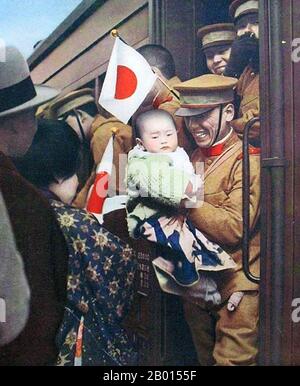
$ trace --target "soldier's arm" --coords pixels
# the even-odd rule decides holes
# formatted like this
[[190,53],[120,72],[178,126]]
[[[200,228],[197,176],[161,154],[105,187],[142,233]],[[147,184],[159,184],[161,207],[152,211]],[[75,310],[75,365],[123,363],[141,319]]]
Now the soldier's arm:
[[[243,226],[242,213],[242,161],[236,161],[235,170],[232,171],[232,184],[229,192],[224,193],[223,200],[220,200],[220,195],[217,194],[211,195],[213,197],[206,196],[203,205],[198,208],[193,208],[189,210],[189,217],[197,228],[208,236],[208,238],[223,245],[233,246],[239,244],[242,239]],[[259,217],[260,201],[260,166],[259,155],[254,155],[250,157],[250,229],[253,229]]]
[[[241,117],[236,119],[231,122],[231,125],[238,135],[241,137],[243,136],[245,127],[249,120],[255,117],[259,117],[259,109],[257,108],[251,108],[243,113]],[[249,139],[259,139],[260,137],[260,123],[256,122],[252,127],[250,130],[249,135]]]

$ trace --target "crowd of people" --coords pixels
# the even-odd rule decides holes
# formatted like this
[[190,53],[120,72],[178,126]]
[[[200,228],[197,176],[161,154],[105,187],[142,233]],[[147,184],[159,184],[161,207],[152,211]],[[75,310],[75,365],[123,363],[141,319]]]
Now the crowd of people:
[[[0,64],[0,297],[6,304],[6,323],[0,323],[0,365],[58,365],[65,366],[88,365],[136,365],[138,353],[123,327],[123,322],[132,305],[137,264],[133,239],[143,238],[157,245],[159,253],[153,265],[161,290],[181,297],[186,320],[190,329],[200,365],[256,365],[258,353],[259,291],[258,285],[248,280],[242,269],[242,239],[243,229],[242,206],[242,139],[246,122],[259,115],[259,49],[258,0],[234,0],[229,10],[234,22],[209,25],[199,29],[198,34],[210,73],[182,82],[176,75],[174,59],[165,47],[153,44],[144,45],[138,50],[159,77],[128,125],[123,123],[99,106],[91,89],[84,88],[62,96],[56,90],[44,85],[34,85],[25,59],[15,47],[6,47],[6,60]],[[107,214],[103,223],[86,210],[88,196],[95,179],[95,170],[102,158],[112,133],[115,129],[113,163],[110,187],[116,195],[125,194],[129,197],[125,208]],[[251,273],[259,274],[260,240],[259,218],[260,210],[260,126],[257,122],[250,131],[250,235],[249,244]],[[126,220],[129,230],[120,232],[120,224]],[[137,197],[137,192],[148,193]]]

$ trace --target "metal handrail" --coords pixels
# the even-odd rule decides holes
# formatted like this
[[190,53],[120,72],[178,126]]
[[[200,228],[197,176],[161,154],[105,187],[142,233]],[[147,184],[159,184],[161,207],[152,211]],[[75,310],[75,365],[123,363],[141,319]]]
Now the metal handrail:
[[255,117],[248,121],[244,128],[243,145],[243,162],[242,169],[243,173],[242,184],[242,193],[243,215],[243,227],[242,250],[242,262],[243,270],[245,275],[251,282],[258,283],[260,282],[260,278],[255,276],[250,272],[249,261],[249,250],[250,222],[250,211],[249,207],[250,187],[250,175],[249,148],[249,132],[252,127],[255,123],[259,122],[259,118]]

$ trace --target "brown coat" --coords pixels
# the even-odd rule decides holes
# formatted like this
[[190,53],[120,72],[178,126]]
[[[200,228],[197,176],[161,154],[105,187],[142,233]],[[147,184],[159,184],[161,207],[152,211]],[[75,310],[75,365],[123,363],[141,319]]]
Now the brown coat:
[[[114,128],[118,129],[114,142],[114,157],[113,161],[115,169],[113,171],[109,186],[118,193],[124,194],[126,190],[125,182],[124,184],[126,160],[119,170],[119,156],[122,154],[127,155],[134,145],[134,141],[131,126],[125,124],[114,117],[107,119],[101,116],[98,116],[93,123],[93,136],[91,142],[91,148],[94,159],[96,165],[100,162],[110,137],[111,137],[111,129]],[[184,130],[184,122],[182,117],[175,117],[175,112],[180,106],[179,100],[173,96],[172,100],[163,103],[158,107],[168,112],[174,117],[178,131],[179,145],[185,148],[188,153],[192,150],[189,140],[186,136]],[[81,208],[85,207],[88,192],[94,181],[95,176],[94,172],[84,187],[77,196],[74,202],[74,205]],[[174,77],[167,81],[170,87],[181,82],[178,77]]]
[[[208,238],[217,243],[228,253],[230,254],[237,264],[235,271],[214,274],[223,300],[227,299],[233,292],[247,290],[257,290],[258,286],[247,279],[242,270],[242,234],[243,230],[242,213],[242,172],[241,145],[232,155],[205,177],[204,194],[204,204],[199,208],[190,209],[189,216],[196,227],[205,234]],[[255,275],[259,275],[260,238],[259,229],[260,195],[260,159],[259,155],[250,155],[250,226],[251,230],[250,251],[250,264],[251,272]],[[199,147],[193,154],[192,159],[193,163],[204,161],[205,172],[217,157],[205,158]],[[225,151],[232,145],[240,141],[234,132],[225,145]]]
[[28,321],[23,331],[12,343],[0,348],[0,365],[46,365],[55,363],[58,352],[55,343],[56,334],[62,319],[66,297],[67,271],[68,254],[64,238],[57,224],[51,208],[48,203],[35,188],[19,175],[10,161],[4,154],[0,153],[0,186],[13,229],[18,249],[24,262],[27,277],[31,293],[30,312]]
[[[259,116],[259,75],[254,73],[252,69],[248,66],[244,71],[239,80],[237,86],[236,92],[241,98],[241,100],[239,112],[239,116],[236,120],[232,121],[232,126],[241,138],[243,135],[244,129],[246,124],[251,118]],[[249,136],[250,139],[254,140],[253,144],[258,142],[260,135],[260,124],[256,123],[250,131]]]

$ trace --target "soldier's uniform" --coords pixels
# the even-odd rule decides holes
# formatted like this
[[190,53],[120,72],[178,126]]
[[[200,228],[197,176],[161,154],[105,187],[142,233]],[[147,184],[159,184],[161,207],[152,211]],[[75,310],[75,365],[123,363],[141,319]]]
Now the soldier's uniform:
[[201,42],[201,48],[206,56],[207,58],[210,53],[207,49],[214,48],[213,55],[220,50],[226,50],[230,49],[232,42],[236,39],[236,34],[234,24],[230,23],[219,23],[217,24],[207,25],[203,27],[198,30],[197,35]]
[[[245,69],[240,77],[236,90],[237,94],[240,96],[241,100],[239,111],[238,118],[232,121],[232,126],[241,138],[242,137],[246,123],[253,117],[259,117],[259,74],[254,71],[252,67],[249,64]],[[249,14],[258,13],[259,3],[257,0],[235,0],[231,5],[229,11],[235,22],[242,17]],[[259,146],[260,130],[260,123],[256,122],[249,132],[249,137],[255,146]]]
[[[205,365],[215,364],[222,365],[252,365],[256,363],[257,351],[258,317],[258,285],[249,281],[244,274],[242,268],[242,236],[243,230],[242,207],[242,143],[233,129],[224,142],[208,149],[198,147],[192,154],[193,163],[204,162],[205,175],[204,192],[204,202],[201,207],[189,209],[189,217],[197,228],[201,231],[211,240],[219,244],[226,252],[230,254],[237,264],[235,271],[228,271],[212,274],[213,279],[217,282],[222,298],[222,304],[216,307],[209,304],[201,303],[195,304],[188,301],[184,303],[186,319],[190,327],[197,351],[200,364]],[[215,106],[228,104],[234,99],[233,88],[237,80],[216,75],[206,75],[181,84],[177,87],[181,94],[181,106],[185,108],[179,110],[180,115],[197,115],[202,113],[197,108],[209,110]],[[256,149],[250,147],[250,226],[251,232],[249,249],[250,253],[250,270],[255,275],[259,275],[260,235],[259,230],[260,188],[260,157]],[[236,310],[232,312],[227,310],[227,301],[231,294],[238,291],[244,291],[244,296]]]
[[[259,74],[255,73],[250,66],[247,66],[244,71],[239,80],[236,90],[237,94],[241,97],[241,101],[239,111],[239,117],[232,122],[232,126],[241,138],[242,137],[246,123],[251,119],[255,117],[259,117]],[[258,140],[260,136],[260,123],[256,122],[252,127],[249,133],[249,139],[251,139],[253,143],[257,145],[260,144]]]

